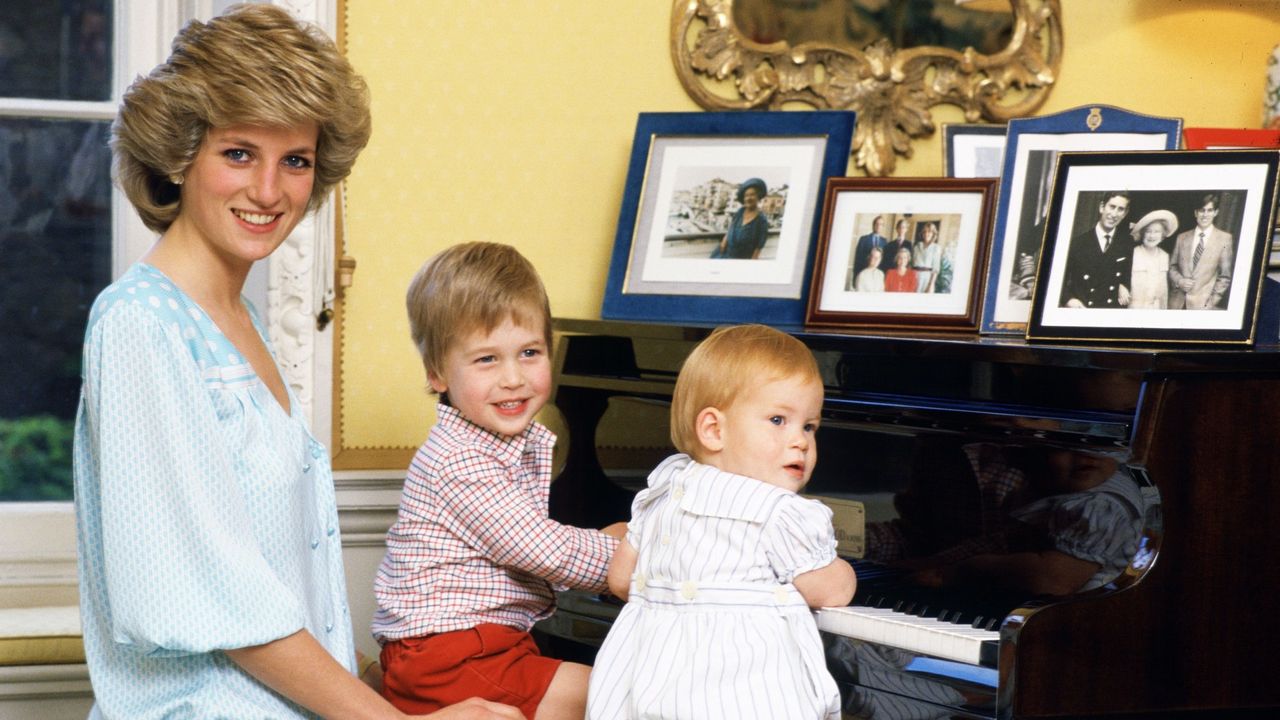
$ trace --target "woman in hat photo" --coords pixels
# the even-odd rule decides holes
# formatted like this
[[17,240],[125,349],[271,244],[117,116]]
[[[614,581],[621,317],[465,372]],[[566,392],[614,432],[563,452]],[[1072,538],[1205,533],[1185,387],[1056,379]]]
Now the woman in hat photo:
[[742,206],[732,215],[727,232],[717,248],[712,253],[711,258],[757,259],[766,242],[768,233],[768,220],[760,208],[760,202],[767,193],[767,186],[761,178],[750,178],[739,185],[737,192],[737,199]]
[[1170,210],[1158,209],[1147,213],[1132,226],[1131,234],[1136,244],[1133,252],[1130,284],[1132,295],[1130,309],[1164,309],[1168,307],[1169,284],[1169,253],[1160,246],[1166,239],[1172,237],[1178,226],[1177,218]]

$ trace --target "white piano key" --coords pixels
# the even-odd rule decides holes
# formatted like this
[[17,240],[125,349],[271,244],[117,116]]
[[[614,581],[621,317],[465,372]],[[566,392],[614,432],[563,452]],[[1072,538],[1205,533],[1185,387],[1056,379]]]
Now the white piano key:
[[939,621],[934,618],[924,618],[886,609],[850,606],[842,608],[824,608],[817,613],[818,627],[822,630],[848,637],[895,647],[908,651],[976,665],[980,664],[981,646],[985,641],[999,641],[999,632]]

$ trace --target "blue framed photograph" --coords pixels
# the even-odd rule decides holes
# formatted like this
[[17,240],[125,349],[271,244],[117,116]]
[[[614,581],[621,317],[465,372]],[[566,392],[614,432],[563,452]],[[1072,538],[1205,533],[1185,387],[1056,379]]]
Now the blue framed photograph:
[[1179,118],[1152,117],[1105,105],[1090,105],[1039,118],[1013,119],[1008,124],[994,234],[980,331],[985,334],[1023,335],[1027,327],[1035,287],[1058,153],[1067,151],[1098,152],[1175,150],[1179,144],[1182,122]]
[[1059,158],[1027,338],[1031,340],[1059,340],[1179,343],[1252,343],[1273,232],[1280,152],[1261,150],[1063,153]]
[[996,178],[1000,177],[1006,138],[1006,126],[1001,124],[944,123],[942,127],[943,133],[943,148],[944,176],[950,178]]
[[816,222],[827,178],[846,174],[856,117],[852,111],[748,112],[642,113],[638,118],[601,315],[605,319],[724,323],[759,322],[774,325],[802,325],[818,227]]

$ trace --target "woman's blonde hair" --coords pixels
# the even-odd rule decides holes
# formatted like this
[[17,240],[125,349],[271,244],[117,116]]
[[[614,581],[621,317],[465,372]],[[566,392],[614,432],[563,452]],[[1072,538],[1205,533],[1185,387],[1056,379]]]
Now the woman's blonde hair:
[[149,229],[163,234],[180,213],[180,188],[170,179],[182,175],[192,163],[209,130],[240,124],[289,128],[312,121],[318,125],[315,178],[307,210],[318,208],[332,187],[346,177],[371,134],[368,87],[321,29],[296,19],[280,7],[262,4],[236,5],[207,22],[192,21],[174,39],[170,57],[127,89],[112,128],[115,178]]
[[450,247],[429,259],[419,270],[409,285],[406,300],[411,334],[428,375],[442,376],[446,356],[455,341],[477,331],[489,332],[509,318],[516,324],[528,328],[541,328],[549,351],[552,338],[549,302],[543,285],[533,265],[513,247],[504,244],[485,242],[471,242]]
[[792,336],[765,325],[749,324],[718,328],[699,344],[686,359],[678,375],[671,405],[671,438],[676,449],[700,460],[702,448],[696,433],[696,418],[703,409],[714,407],[723,411],[728,409],[739,395],[765,383],[794,378],[802,382],[822,382],[821,374],[811,351],[801,342]]

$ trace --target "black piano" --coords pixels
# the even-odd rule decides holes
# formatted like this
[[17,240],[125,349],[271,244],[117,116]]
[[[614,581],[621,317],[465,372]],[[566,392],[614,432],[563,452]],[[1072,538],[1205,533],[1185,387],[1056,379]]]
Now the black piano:
[[[856,566],[860,584],[850,607],[818,610],[817,619],[847,718],[1246,717],[1280,707],[1274,650],[1280,639],[1280,531],[1270,525],[1280,506],[1280,349],[1096,347],[1037,344],[1014,338],[819,330],[782,327],[811,347],[823,371],[826,394],[817,468],[805,493],[846,509],[836,514],[842,553]],[[656,463],[669,454],[667,406],[681,361],[712,326],[557,319],[554,403],[563,415],[568,447],[551,493],[551,517],[578,526],[598,527],[628,517],[630,501]],[[558,612],[535,629],[549,651],[589,663],[620,605],[610,597],[565,592]],[[1107,497],[1073,495],[1058,484],[1080,480]]]

